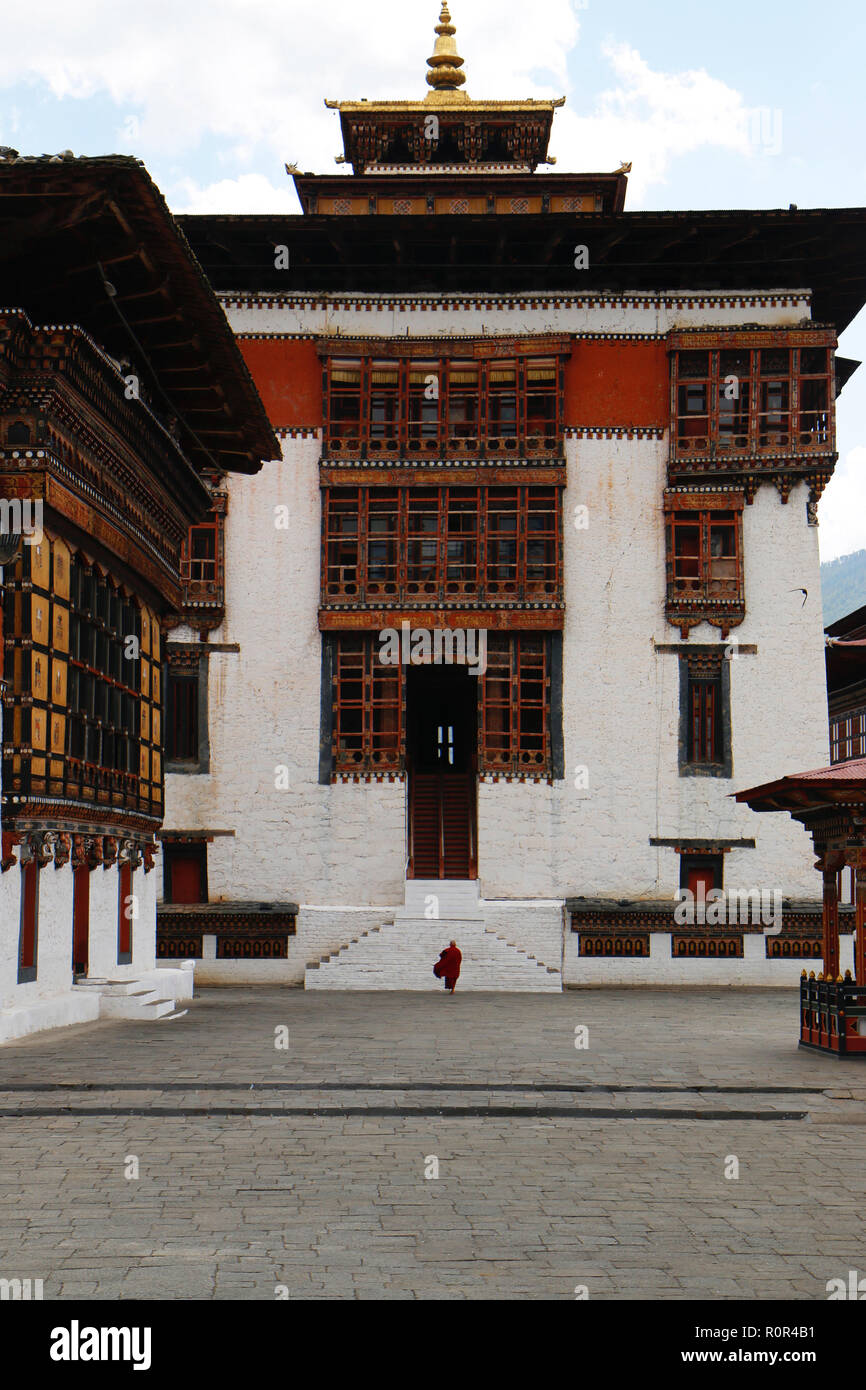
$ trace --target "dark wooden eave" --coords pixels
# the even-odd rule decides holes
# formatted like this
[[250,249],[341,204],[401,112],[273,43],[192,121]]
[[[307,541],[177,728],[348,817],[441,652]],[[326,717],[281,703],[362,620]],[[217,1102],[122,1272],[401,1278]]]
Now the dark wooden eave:
[[[605,214],[362,215],[186,216],[178,219],[216,291],[247,293],[455,293],[540,295],[546,292],[704,290],[813,290],[812,318],[844,330],[866,301],[866,208],[660,212]],[[275,269],[275,246],[289,247],[290,270]],[[576,243],[589,247],[589,268],[574,268]],[[347,195],[354,180],[345,179]]]
[[801,819],[804,813],[824,811],[839,807],[857,807],[866,803],[866,759],[856,759],[824,768],[787,776],[734,794],[734,799],[749,806],[756,812],[788,811],[797,819]]
[[[143,165],[132,157],[113,155],[94,158],[55,157],[0,159],[0,306],[23,309],[34,323],[77,323],[116,359],[128,359],[145,384],[156,411],[177,417],[184,451],[198,469],[255,473],[263,460],[279,456],[279,447],[252,379],[211,286],[178,225]],[[140,343],[146,362],[132,340],[118,309]],[[107,293],[99,265],[117,294]]]

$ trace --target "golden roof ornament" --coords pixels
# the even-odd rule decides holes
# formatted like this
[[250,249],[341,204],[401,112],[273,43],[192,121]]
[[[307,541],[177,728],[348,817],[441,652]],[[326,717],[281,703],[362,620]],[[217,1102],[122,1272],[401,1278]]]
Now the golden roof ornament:
[[447,0],[443,0],[439,22],[435,27],[437,37],[433,53],[428,60],[429,68],[426,78],[427,83],[436,93],[455,92],[466,82],[466,75],[461,70],[465,60],[458,54],[455,37],[456,29],[452,23]]

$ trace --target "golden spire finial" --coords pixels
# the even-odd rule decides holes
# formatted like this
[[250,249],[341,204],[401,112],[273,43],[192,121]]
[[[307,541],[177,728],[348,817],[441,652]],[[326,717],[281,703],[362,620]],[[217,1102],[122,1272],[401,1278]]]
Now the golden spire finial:
[[466,82],[466,75],[461,71],[464,61],[458,54],[455,38],[456,28],[452,23],[447,0],[443,0],[439,23],[435,28],[437,36],[433,55],[428,59],[429,69],[426,76],[426,80],[429,86],[437,91],[455,91]]

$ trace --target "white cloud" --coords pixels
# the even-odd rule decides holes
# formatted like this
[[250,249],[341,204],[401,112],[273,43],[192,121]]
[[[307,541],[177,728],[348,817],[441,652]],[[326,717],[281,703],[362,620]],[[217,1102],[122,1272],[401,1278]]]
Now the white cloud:
[[861,445],[852,449],[839,462],[819,504],[819,536],[821,561],[827,561],[866,547],[866,446]]
[[[150,0],[119,9],[115,0],[43,0],[37,7],[10,7],[4,17],[4,41],[0,57],[0,88],[44,82],[56,98],[110,97],[119,107],[119,119],[104,141],[134,152],[157,169],[170,159],[180,175],[205,136],[215,137],[228,179],[254,164],[276,174],[286,160],[319,172],[335,171],[334,156],[341,147],[338,118],[323,107],[323,98],[423,97],[427,57],[432,51],[439,2],[407,5],[404,0],[381,0],[372,8],[350,0],[330,0],[318,6],[299,0],[212,0],[204,7]],[[741,95],[705,71],[655,72],[629,44],[608,44],[603,51],[614,80],[587,115],[581,90],[570,92],[566,61],[578,42],[584,0],[510,0],[455,0],[452,10],[468,78],[467,89],[474,97],[570,96],[568,106],[557,114],[552,145],[560,170],[613,169],[625,158],[634,162],[629,205],[635,206],[651,185],[663,182],[672,159],[712,145],[750,155],[762,138],[759,115],[752,127]],[[768,114],[762,139],[773,134]],[[57,148],[70,143],[58,131]]]
[[616,168],[623,160],[634,163],[629,183],[629,205],[633,207],[652,185],[662,183],[673,159],[705,147],[725,148],[745,156],[768,146],[778,133],[778,113],[749,110],[740,93],[702,70],[674,73],[654,72],[637,51],[624,44],[608,44],[604,50],[618,84],[602,93],[592,114],[585,117],[567,109],[557,118],[552,145],[563,167],[602,170]]
[[[305,168],[331,169],[340,144],[337,117],[323,108],[323,98],[424,96],[427,57],[432,51],[439,5],[407,5],[404,0],[378,0],[373,8],[345,0],[313,5],[301,0],[209,0],[206,7],[151,0],[121,8],[112,0],[45,0],[37,7],[18,6],[4,12],[0,88],[41,80],[56,98],[87,98],[103,93],[120,105],[122,127],[130,115],[139,118],[140,154],[147,160],[193,149],[206,133],[240,144],[256,144]],[[531,8],[515,2],[505,24],[499,0],[455,4],[459,46],[467,62],[468,88],[475,95],[536,95],[550,78],[564,86],[566,57],[578,37],[578,24],[569,0],[535,0]]]
[[279,213],[296,214],[300,211],[293,185],[287,175],[284,187],[276,187],[265,176],[258,174],[246,174],[234,179],[223,179],[203,187],[191,179],[182,179],[172,188],[171,209],[175,214],[239,214]]

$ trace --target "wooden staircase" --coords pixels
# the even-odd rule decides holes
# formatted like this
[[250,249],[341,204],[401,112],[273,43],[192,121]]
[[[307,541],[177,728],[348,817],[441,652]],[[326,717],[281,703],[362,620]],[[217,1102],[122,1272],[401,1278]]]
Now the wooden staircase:
[[473,773],[414,773],[410,780],[410,877],[436,879],[473,879],[476,871],[475,822],[475,778]]

